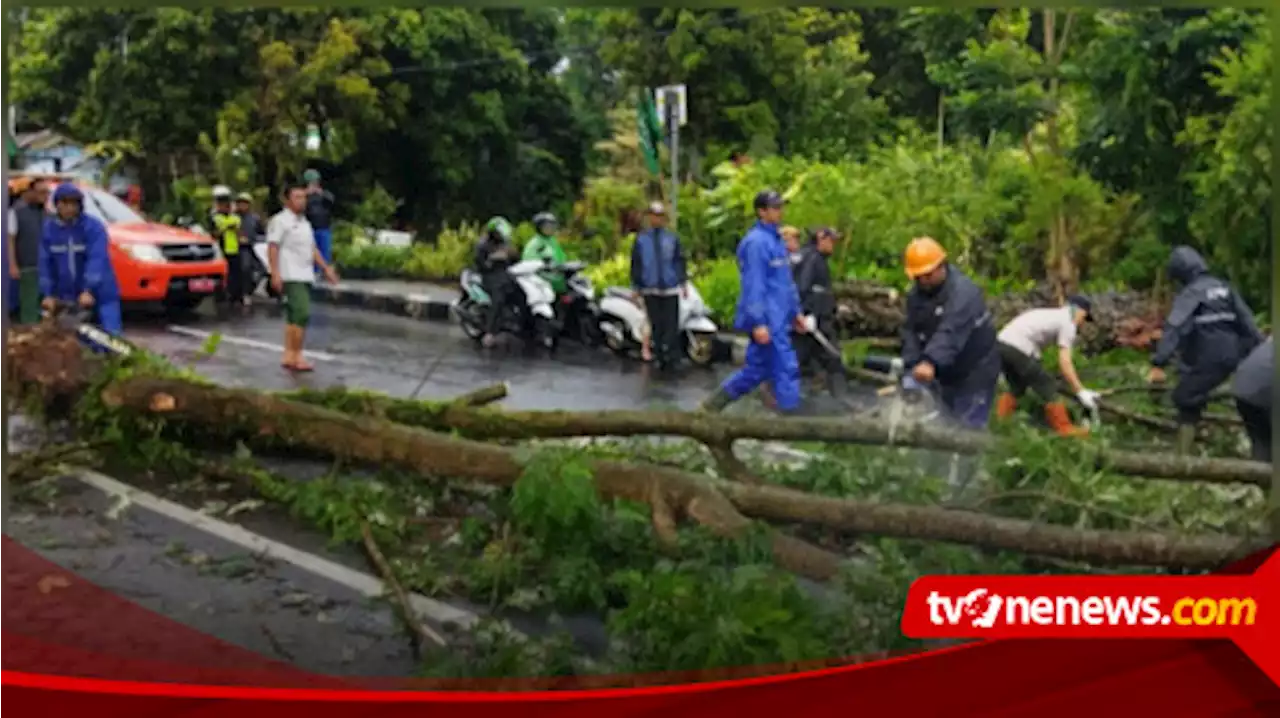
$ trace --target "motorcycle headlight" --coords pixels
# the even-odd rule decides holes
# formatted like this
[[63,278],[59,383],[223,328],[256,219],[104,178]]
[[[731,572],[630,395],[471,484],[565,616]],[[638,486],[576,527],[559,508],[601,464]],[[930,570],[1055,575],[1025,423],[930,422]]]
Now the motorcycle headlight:
[[123,249],[132,257],[139,262],[152,263],[164,263],[166,260],[162,252],[158,246],[149,244],[129,244],[123,245]]

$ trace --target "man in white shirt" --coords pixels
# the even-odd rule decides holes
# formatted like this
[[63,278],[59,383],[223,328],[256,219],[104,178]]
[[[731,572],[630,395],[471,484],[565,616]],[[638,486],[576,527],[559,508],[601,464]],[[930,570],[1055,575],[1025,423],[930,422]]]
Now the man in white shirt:
[[315,278],[314,267],[319,265],[330,283],[338,283],[338,276],[317,249],[312,228],[305,215],[307,199],[306,188],[298,183],[287,187],[282,197],[284,208],[270,219],[267,230],[268,251],[272,288],[285,298],[286,324],[282,368],[305,373],[314,369],[303,357],[305,332],[310,312],[311,289]]
[[1040,361],[1042,352],[1055,342],[1059,350],[1058,364],[1063,375],[1083,405],[1092,411],[1097,408],[1098,394],[1085,388],[1080,381],[1073,364],[1072,350],[1080,324],[1091,319],[1091,304],[1086,297],[1072,295],[1064,307],[1033,309],[1021,314],[1003,328],[996,339],[1003,374],[1010,390],[1000,396],[997,402],[997,416],[1002,419],[1010,417],[1016,409],[1018,400],[1029,388],[1045,402],[1045,414],[1050,426],[1061,436],[1079,436],[1089,433],[1086,428],[1073,425],[1066,407],[1058,398],[1057,380],[1045,370]]

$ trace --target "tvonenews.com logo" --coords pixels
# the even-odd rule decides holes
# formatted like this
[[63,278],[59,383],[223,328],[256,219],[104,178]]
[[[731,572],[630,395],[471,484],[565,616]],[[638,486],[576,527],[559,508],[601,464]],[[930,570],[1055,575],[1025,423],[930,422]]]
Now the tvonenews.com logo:
[[935,590],[927,593],[928,619],[935,626],[968,626],[979,629],[991,629],[1000,624],[1007,626],[1253,626],[1257,616],[1257,604],[1254,598],[1186,596],[1174,600],[1166,612],[1166,603],[1158,596],[1143,596],[1003,595],[984,588],[978,588],[960,596],[949,596]]

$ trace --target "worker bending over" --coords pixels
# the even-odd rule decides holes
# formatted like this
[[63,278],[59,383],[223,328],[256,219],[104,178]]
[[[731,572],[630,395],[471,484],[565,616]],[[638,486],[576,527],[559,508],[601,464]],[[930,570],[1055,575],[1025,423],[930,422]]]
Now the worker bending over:
[[1072,350],[1081,324],[1091,319],[1091,303],[1083,296],[1072,296],[1064,307],[1033,309],[1020,314],[1000,331],[997,340],[1002,372],[1009,388],[1008,392],[1001,394],[997,403],[997,416],[1002,419],[1012,416],[1016,409],[1017,402],[1029,388],[1043,401],[1046,419],[1053,430],[1064,436],[1079,436],[1089,433],[1086,428],[1072,425],[1066,405],[1058,398],[1058,382],[1041,364],[1041,354],[1052,342],[1057,344],[1059,369],[1075,394],[1086,408],[1096,411],[1098,394],[1083,387],[1074,366]]

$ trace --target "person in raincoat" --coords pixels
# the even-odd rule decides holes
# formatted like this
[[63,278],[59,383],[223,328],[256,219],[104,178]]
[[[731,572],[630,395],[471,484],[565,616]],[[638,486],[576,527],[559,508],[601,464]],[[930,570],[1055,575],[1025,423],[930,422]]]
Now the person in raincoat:
[[1001,368],[996,332],[982,290],[956,267],[948,262],[946,253],[938,242],[928,236],[911,240],[904,254],[906,274],[914,283],[906,301],[906,318],[902,331],[902,362],[908,373],[903,384],[911,386],[936,385],[940,390],[940,399],[953,418],[969,429],[984,429],[987,425]]
[[502,313],[510,303],[521,301],[521,290],[507,270],[517,261],[512,240],[513,232],[509,221],[502,217],[494,217],[487,222],[482,236],[475,249],[474,265],[481,278],[482,286],[491,299],[485,319],[485,331],[481,343],[487,348],[495,345]]
[[[552,268],[568,262],[567,256],[556,236],[559,227],[557,218],[549,212],[541,212],[532,219],[536,234],[525,246],[521,259],[525,261],[541,261]],[[558,297],[568,291],[565,277],[558,272],[550,272],[545,276]]]
[[1179,381],[1171,397],[1177,412],[1178,432],[1177,443],[1180,453],[1189,451],[1195,437],[1196,426],[1213,390],[1229,378],[1243,359],[1264,340],[1250,308],[1230,285],[1209,273],[1207,264],[1200,254],[1188,246],[1178,246],[1171,253],[1167,268],[1168,277],[1182,286],[1163,325],[1162,336],[1152,357],[1148,381],[1159,384],[1166,380],[1164,368],[1178,355]]
[[1251,442],[1251,452],[1253,460],[1268,463],[1272,462],[1272,424],[1273,390],[1275,374],[1275,360],[1274,337],[1270,337],[1242,361],[1236,372],[1232,387],[1238,410]]
[[808,329],[800,313],[800,304],[788,251],[779,233],[779,226],[785,202],[775,190],[764,190],[754,200],[757,221],[738,244],[737,256],[741,280],[741,292],[735,315],[735,329],[751,333],[743,367],[727,379],[700,407],[701,411],[716,412],[767,382],[772,394],[772,403],[783,413],[793,412],[800,406],[800,381],[798,360],[791,342],[790,331],[804,333]]
[[38,252],[39,287],[44,308],[51,311],[57,302],[76,303],[85,309],[94,309],[95,323],[108,333],[118,336],[122,333],[122,323],[120,295],[110,258],[108,233],[103,223],[83,212],[84,195],[74,184],[66,183],[57,187],[53,194],[55,214],[45,221]]

